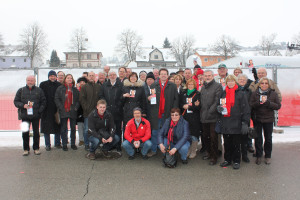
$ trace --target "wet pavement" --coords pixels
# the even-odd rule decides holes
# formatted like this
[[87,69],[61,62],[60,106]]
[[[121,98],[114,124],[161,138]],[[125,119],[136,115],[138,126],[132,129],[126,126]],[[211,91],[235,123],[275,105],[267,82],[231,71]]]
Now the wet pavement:
[[38,156],[33,154],[32,149],[29,157],[23,157],[21,147],[1,147],[0,179],[1,185],[0,189],[1,199],[43,200],[64,199],[83,199],[87,200],[104,199],[134,199],[203,199],[208,200],[223,199],[238,200],[242,199],[249,200],[258,199],[283,200],[291,200],[300,199],[300,143],[277,143],[273,145],[272,164],[267,166],[263,163],[259,166],[254,163],[255,159],[249,154],[250,163],[241,163],[240,170],[233,170],[232,167],[222,168],[218,165],[223,159],[218,159],[218,164],[214,166],[209,166],[207,161],[201,160],[202,154],[199,154],[185,166],[180,161],[175,169],[163,168],[162,163],[162,156],[161,154],[144,161],[138,154],[134,160],[130,160],[124,151],[122,158],[114,159],[106,159],[102,157],[94,161],[85,158],[86,152],[82,147],[75,151],[69,148],[67,152],[53,148],[50,152],[46,152],[42,146],[41,150],[42,154]]

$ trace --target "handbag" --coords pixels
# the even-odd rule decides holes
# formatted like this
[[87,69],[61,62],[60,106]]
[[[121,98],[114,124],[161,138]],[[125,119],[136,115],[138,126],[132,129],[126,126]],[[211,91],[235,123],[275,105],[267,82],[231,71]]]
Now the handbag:
[[177,151],[175,154],[171,155],[169,153],[170,149],[170,145],[167,151],[164,156],[163,161],[165,167],[171,168],[175,168],[177,165]]
[[54,115],[55,119],[55,121],[59,126],[60,122],[60,115],[58,109],[57,111]]

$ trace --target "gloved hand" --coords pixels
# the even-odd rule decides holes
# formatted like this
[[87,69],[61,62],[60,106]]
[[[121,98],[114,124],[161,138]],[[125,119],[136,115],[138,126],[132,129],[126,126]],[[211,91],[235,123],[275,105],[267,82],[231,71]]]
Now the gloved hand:
[[221,114],[223,113],[221,112],[225,109],[220,105],[218,106],[217,107],[217,111]]
[[248,125],[246,123],[242,122],[242,126],[241,131],[242,135],[246,135],[248,132]]

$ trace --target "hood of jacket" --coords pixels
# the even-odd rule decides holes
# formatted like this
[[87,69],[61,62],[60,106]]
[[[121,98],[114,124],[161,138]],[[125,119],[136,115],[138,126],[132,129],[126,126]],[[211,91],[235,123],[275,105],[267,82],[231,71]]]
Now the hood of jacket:
[[124,80],[123,84],[125,85],[123,86],[130,87],[130,86],[137,87],[142,87],[144,83],[144,82],[140,80],[136,81],[138,82],[132,83],[127,79],[125,80]]

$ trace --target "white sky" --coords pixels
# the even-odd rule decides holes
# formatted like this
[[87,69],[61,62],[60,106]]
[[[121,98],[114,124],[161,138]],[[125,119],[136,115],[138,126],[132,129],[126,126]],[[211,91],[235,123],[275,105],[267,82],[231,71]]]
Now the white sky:
[[65,59],[62,52],[69,50],[68,45],[72,31],[76,28],[83,27],[86,31],[92,47],[102,52],[104,57],[111,56],[115,54],[114,50],[117,44],[117,36],[123,29],[130,28],[137,31],[139,35],[143,35],[143,46],[149,47],[153,45],[157,47],[161,47],[166,36],[171,42],[174,38],[184,35],[194,35],[197,41],[196,47],[204,47],[214,42],[220,35],[225,34],[229,35],[234,38],[244,46],[252,46],[257,45],[262,35],[268,35],[272,33],[277,33],[277,41],[283,41],[288,42],[296,34],[300,32],[300,20],[299,16],[300,0],[253,0],[249,1],[237,0],[217,1],[219,0],[209,0],[204,2],[199,0],[100,0],[87,0],[80,1],[74,0],[53,0],[49,1],[41,0],[1,0],[0,23],[1,27],[0,32],[3,36],[5,44],[17,44],[19,40],[19,36],[23,29],[30,23],[37,22],[41,24],[48,37],[49,45],[48,49],[49,53],[45,55],[45,59],[49,59],[52,49],[56,49],[61,59]]

